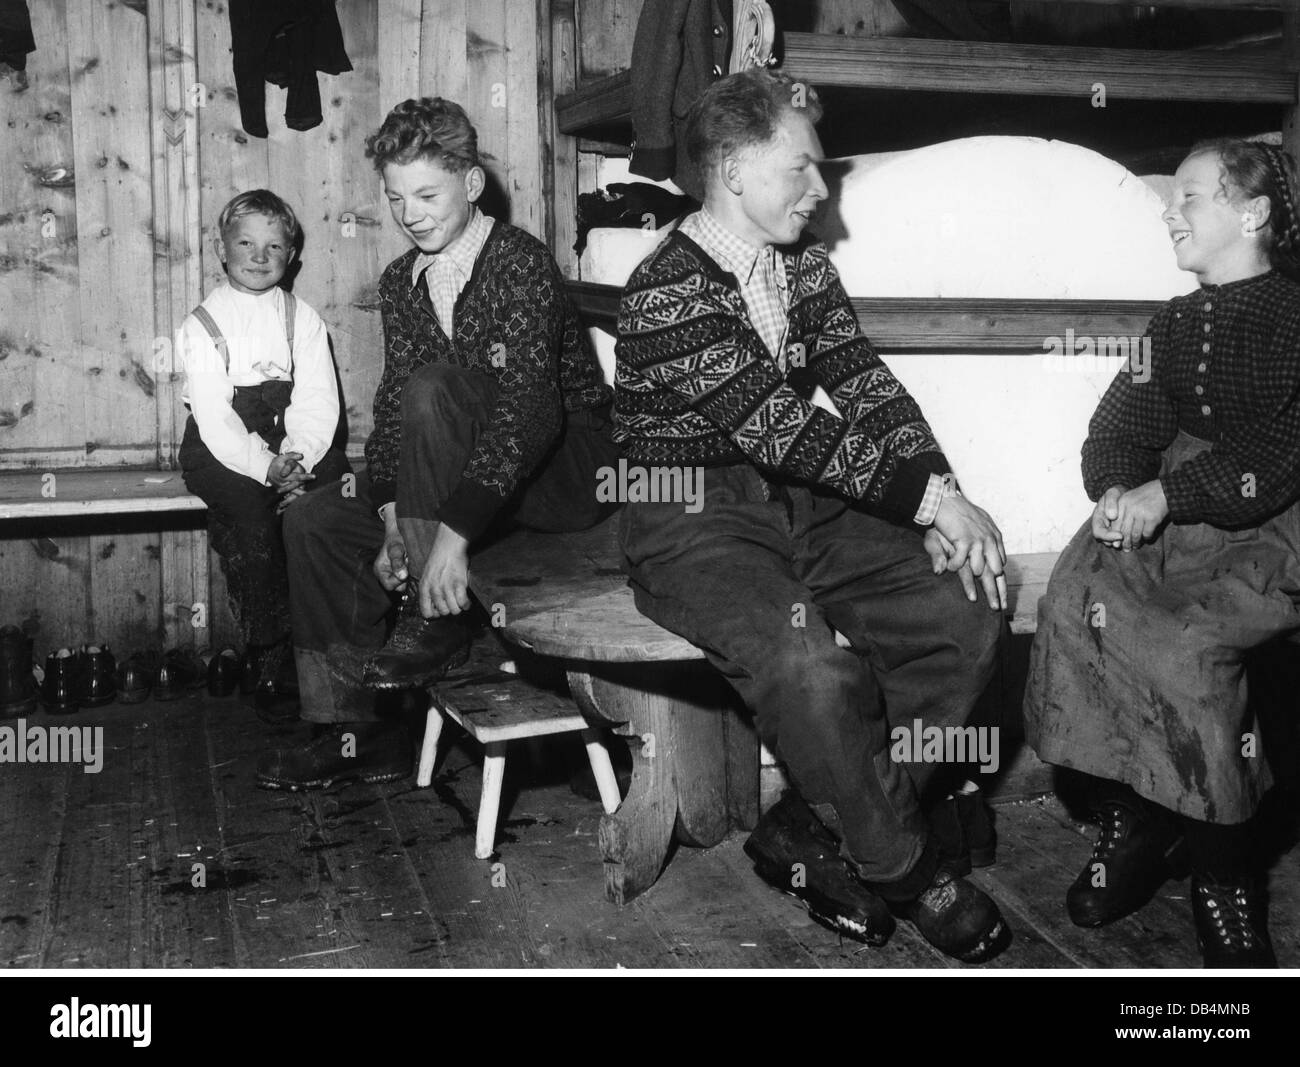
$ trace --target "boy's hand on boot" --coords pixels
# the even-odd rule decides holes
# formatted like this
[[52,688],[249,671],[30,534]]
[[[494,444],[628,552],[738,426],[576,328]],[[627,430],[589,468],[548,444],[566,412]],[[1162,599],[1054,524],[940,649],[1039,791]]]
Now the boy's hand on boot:
[[405,545],[404,541],[397,527],[395,518],[386,519],[384,542],[374,562],[373,572],[384,589],[391,592],[399,589],[409,576]]
[[1006,555],[999,529],[988,514],[963,496],[953,494],[943,498],[935,517],[933,528],[926,535],[925,548],[936,566],[942,561],[947,570],[958,574],[968,599],[974,602],[977,598],[975,579],[982,585],[990,608],[1003,611],[1007,604],[1006,580],[1004,574]]
[[458,614],[471,606],[468,591],[468,540],[443,523],[438,528],[431,551],[420,579],[420,608],[422,616],[429,618]]

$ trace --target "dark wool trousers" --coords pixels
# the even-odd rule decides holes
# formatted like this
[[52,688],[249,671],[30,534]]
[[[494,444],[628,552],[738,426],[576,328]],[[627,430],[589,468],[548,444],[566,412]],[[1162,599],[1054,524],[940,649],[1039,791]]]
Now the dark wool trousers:
[[[217,552],[226,581],[229,602],[245,644],[270,645],[290,636],[290,616],[287,568],[282,537],[282,517],[275,512],[281,495],[273,488],[229,469],[214,457],[202,440],[193,416],[189,417],[178,456],[186,487],[208,505],[208,532],[213,550]],[[273,449],[279,447],[285,436],[282,416],[289,403],[290,382],[266,382],[263,386],[237,388],[231,405],[249,431],[259,433]],[[314,468],[315,479],[304,484],[309,492],[338,481],[351,469],[344,451],[332,447]],[[287,514],[307,500],[305,496],[289,506]]]
[[[378,718],[373,693],[329,668],[328,655],[332,645],[360,651],[382,647],[387,634],[386,620],[395,600],[374,577],[373,564],[383,544],[384,526],[370,497],[369,481],[360,475],[352,492],[342,483],[298,501],[286,512],[285,537],[289,563],[293,636],[304,720],[323,723],[369,721]],[[402,397],[403,426],[396,506],[408,554],[408,570],[416,583],[431,545],[439,506],[452,494],[484,428],[489,425],[497,395],[496,382],[487,375],[444,364],[428,364],[410,377]],[[618,463],[606,409],[568,413],[558,442],[498,515],[494,530],[513,523],[553,533],[585,529],[599,522],[610,510],[596,500],[597,469]]]
[[[622,517],[623,544],[639,610],[701,648],[754,712],[760,736],[786,767],[801,795],[842,843],[841,853],[882,896],[903,900],[925,889],[937,867],[920,799],[937,765],[892,761],[889,732],[896,726],[962,726],[992,674],[1002,619],[983,602],[970,603],[954,574],[934,576],[919,533],[869,515],[836,496],[806,487],[772,487],[748,464],[705,470],[703,509],[693,515],[674,503],[628,503]],[[834,629],[850,639],[853,651],[837,647]]]

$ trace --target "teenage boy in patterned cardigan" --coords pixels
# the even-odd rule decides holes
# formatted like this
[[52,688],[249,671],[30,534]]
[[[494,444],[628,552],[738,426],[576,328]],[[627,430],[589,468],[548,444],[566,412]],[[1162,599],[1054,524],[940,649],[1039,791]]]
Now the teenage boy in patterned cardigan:
[[[597,470],[618,462],[609,420],[611,395],[563,289],[563,279],[549,251],[535,237],[482,213],[476,205],[485,185],[474,129],[459,104],[426,98],[398,104],[367,143],[398,227],[414,247],[387,267],[378,285],[385,340],[385,368],[374,400],[374,428],[366,447],[367,471],[353,486],[311,493],[287,512],[285,538],[290,567],[291,610],[303,719],[327,726],[310,744],[266,754],[258,767],[258,783],[267,788],[321,788],[342,779],[391,780],[411,773],[412,745],[398,721],[377,715],[374,690],[418,687],[436,679],[464,655],[473,630],[467,586],[469,549],[490,529],[506,521],[557,532],[587,528],[609,511],[596,500]],[[385,647],[385,621],[395,592],[403,592],[396,629]]]
[[[935,766],[892,761],[890,729],[962,726],[991,675],[1006,597],[1001,536],[989,516],[957,493],[944,456],[917,405],[864,338],[824,246],[802,232],[827,191],[819,172],[818,105],[812,90],[766,70],[727,76],[704,92],[688,116],[687,151],[705,191],[705,203],[636,269],[623,293],[618,326],[615,432],[630,465],[704,468],[703,508],[663,502],[627,504],[622,515],[622,545],[640,611],[700,647],[753,709],[760,734],[786,766],[795,787],[761,821],[746,847],[763,875],[856,938],[881,945],[895,927],[891,910],[912,921],[932,945],[961,960],[987,959],[1009,935],[994,902],[959,874],[957,849],[934,832],[940,822],[928,792]],[[837,647],[834,629],[847,636],[856,652]],[[981,584],[990,608],[975,603]]]

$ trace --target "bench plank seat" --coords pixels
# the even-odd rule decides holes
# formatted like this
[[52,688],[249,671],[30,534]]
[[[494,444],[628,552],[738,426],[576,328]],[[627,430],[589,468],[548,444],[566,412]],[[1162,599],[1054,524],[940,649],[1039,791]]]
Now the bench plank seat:
[[[470,584],[484,606],[502,605],[505,635],[541,655],[610,663],[701,660],[700,650],[639,614],[621,566],[622,559],[617,540],[618,520],[615,516],[587,532],[559,535],[520,530],[475,553],[471,567]],[[1058,552],[1011,555],[1007,564],[1008,616],[1012,633],[1034,633],[1038,602],[1044,591]]]
[[207,507],[202,500],[187,491],[180,471],[162,471],[153,469],[77,468],[67,469],[12,471],[0,473],[0,519],[35,518],[154,512],[201,511]]

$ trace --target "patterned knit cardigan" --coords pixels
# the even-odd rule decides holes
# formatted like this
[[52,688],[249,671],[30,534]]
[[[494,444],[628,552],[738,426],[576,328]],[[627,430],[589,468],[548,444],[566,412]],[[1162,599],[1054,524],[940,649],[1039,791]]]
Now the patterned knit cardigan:
[[[807,238],[782,254],[789,285],[788,377],[784,377],[751,324],[736,279],[687,236],[676,231],[631,275],[619,311],[615,397],[615,436],[631,462],[656,465],[713,466],[748,461],[767,474],[822,485],[908,522],[916,515],[932,473],[943,475],[951,470],[918,406],[861,334],[855,314],[823,244]],[[845,417],[843,421],[807,399],[819,383]]]
[[521,482],[541,463],[562,429],[562,412],[591,409],[610,402],[610,392],[563,286],[563,279],[548,249],[530,234],[497,220],[454,307],[454,339],[449,340],[438,321],[422,279],[412,287],[411,269],[419,250],[412,249],[386,267],[378,286],[385,342],[385,366],[374,401],[374,427],[365,451],[374,507],[395,499],[402,423],[400,406],[403,389],[411,374],[428,363],[448,363],[487,374],[495,379],[500,390],[491,425],[483,432],[455,490],[439,510],[440,519],[471,541],[484,531]]

